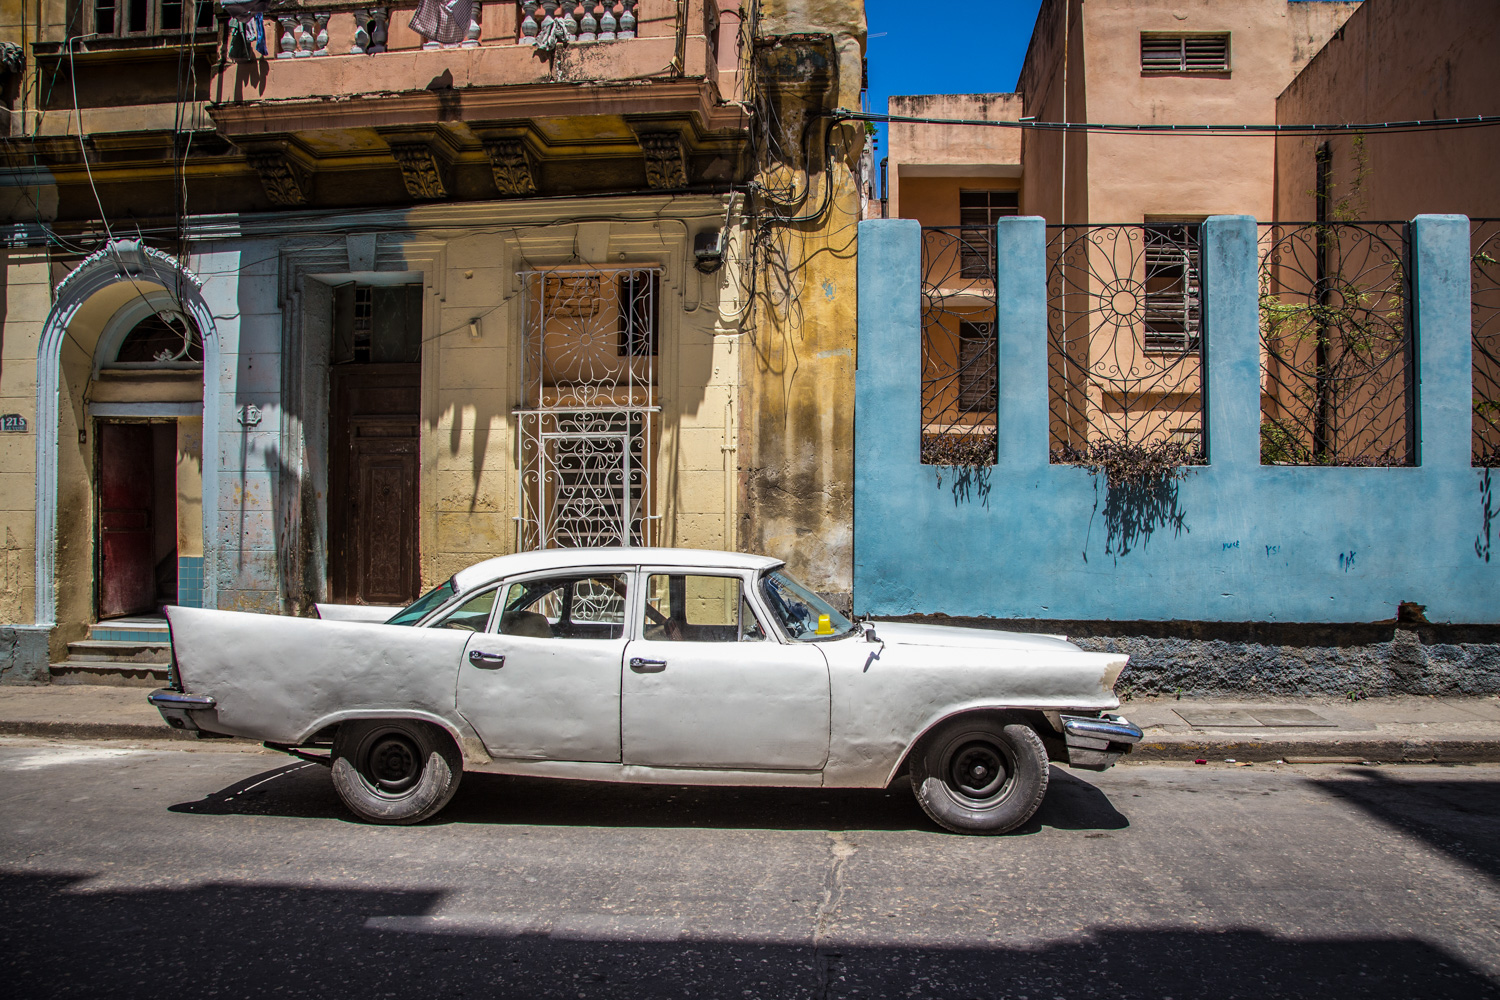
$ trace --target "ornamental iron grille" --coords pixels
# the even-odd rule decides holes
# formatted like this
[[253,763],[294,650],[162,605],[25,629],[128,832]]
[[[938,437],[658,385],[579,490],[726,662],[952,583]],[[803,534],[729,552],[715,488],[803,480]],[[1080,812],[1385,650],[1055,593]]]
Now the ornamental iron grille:
[[922,408],[921,463],[933,466],[987,466],[995,463],[997,423],[997,352],[993,269],[995,232],[992,225],[922,229]]
[[652,465],[657,433],[656,377],[661,273],[660,268],[563,268],[522,273],[525,319],[523,406],[519,409],[520,549],[655,544]]
[[1051,462],[1084,462],[1091,449],[1105,444],[1147,447],[1169,444],[1182,447],[1196,461],[1203,461],[1203,338],[1201,334],[1197,222],[1161,222],[1140,224],[1048,226],[1048,353]]
[[1260,227],[1259,307],[1262,348],[1261,464],[1355,466],[1401,466],[1415,464],[1416,367],[1410,328],[1406,223],[1271,223]]
[[1473,219],[1471,223],[1471,311],[1473,346],[1473,414],[1472,465],[1486,467],[1500,466],[1500,219]]

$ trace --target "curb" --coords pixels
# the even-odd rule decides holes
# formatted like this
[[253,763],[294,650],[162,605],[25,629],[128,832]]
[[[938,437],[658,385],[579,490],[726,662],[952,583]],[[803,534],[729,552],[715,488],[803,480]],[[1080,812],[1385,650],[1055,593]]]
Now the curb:
[[1289,758],[1359,758],[1365,761],[1388,763],[1500,763],[1500,739],[1384,740],[1371,739],[1283,741],[1186,740],[1141,742],[1121,762],[1180,762],[1203,758],[1213,761],[1231,757],[1238,761],[1265,763]]
[[0,735],[13,736],[17,735],[86,740],[112,739],[167,740],[190,740],[195,739],[190,733],[172,729],[164,724],[156,725],[125,723],[85,723],[38,721],[0,721]]

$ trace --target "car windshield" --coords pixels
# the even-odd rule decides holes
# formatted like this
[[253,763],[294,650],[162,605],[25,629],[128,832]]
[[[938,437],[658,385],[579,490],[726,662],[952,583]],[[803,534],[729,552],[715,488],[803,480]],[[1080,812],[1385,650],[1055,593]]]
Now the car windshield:
[[415,625],[433,611],[444,604],[456,594],[457,589],[454,583],[451,579],[436,587],[400,611],[384,623],[394,625]]
[[761,587],[767,603],[786,633],[793,639],[799,641],[820,641],[845,636],[855,630],[854,624],[815,593],[782,572],[772,571],[761,577]]

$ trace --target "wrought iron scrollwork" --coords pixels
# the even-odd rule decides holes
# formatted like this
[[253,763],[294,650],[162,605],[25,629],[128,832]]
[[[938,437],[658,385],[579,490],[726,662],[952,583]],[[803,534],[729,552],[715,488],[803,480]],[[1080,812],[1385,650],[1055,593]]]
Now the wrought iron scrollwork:
[[1415,368],[1409,311],[1406,224],[1330,222],[1261,225],[1260,314],[1263,369],[1262,393],[1261,456],[1263,464],[1370,466],[1405,466],[1415,462]]
[[989,466],[995,462],[997,425],[997,345],[995,321],[994,227],[924,228],[922,235],[922,414],[921,463],[946,466]]
[[1201,462],[1203,451],[1203,339],[1201,335],[1196,223],[1151,223],[1128,225],[1048,226],[1048,349],[1051,458],[1055,462],[1085,462],[1101,446],[1155,449],[1176,459]]
[[659,410],[655,400],[660,270],[653,268],[571,268],[523,273],[526,317],[524,405],[519,411],[520,547],[525,549],[611,545],[649,545],[655,543],[652,468]]

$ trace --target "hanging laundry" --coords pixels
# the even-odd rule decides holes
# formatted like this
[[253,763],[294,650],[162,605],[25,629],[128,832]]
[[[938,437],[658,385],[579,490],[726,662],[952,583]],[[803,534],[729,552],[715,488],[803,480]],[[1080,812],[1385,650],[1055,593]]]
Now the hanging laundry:
[[462,42],[467,35],[474,16],[474,0],[419,0],[419,4],[410,23],[411,28],[431,41],[447,44]]
[[230,59],[239,62],[254,61],[257,53],[262,59],[269,54],[265,38],[263,14],[270,8],[269,0],[250,0],[250,2],[222,4],[224,12],[232,17],[229,27],[228,52]]

